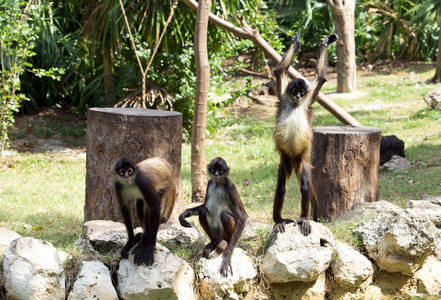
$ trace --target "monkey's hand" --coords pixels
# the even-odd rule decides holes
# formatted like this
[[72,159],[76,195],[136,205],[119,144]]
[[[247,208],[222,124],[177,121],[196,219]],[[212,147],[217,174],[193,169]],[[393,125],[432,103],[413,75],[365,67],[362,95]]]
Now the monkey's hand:
[[304,236],[308,236],[311,232],[311,228],[310,221],[306,218],[302,217],[298,219],[297,218],[296,222],[298,225],[301,232]]
[[223,259],[221,265],[220,272],[223,277],[227,277],[229,271],[233,276],[233,272],[231,264],[231,257],[232,253],[226,251],[228,251],[227,249],[224,253]]
[[337,34],[334,33],[330,35],[323,40],[322,43],[323,46],[327,47],[334,42],[337,41],[338,37]]
[[294,44],[299,44],[300,46],[300,39],[301,35],[299,30],[292,38],[292,39],[291,43]]
[[125,245],[121,251],[120,253],[122,258],[127,259],[129,255],[129,252],[135,244],[135,240],[129,240]]
[[181,226],[189,228],[192,227],[191,225],[185,218],[189,217],[191,215],[189,211],[187,210],[185,210],[181,215],[180,213],[179,219]]
[[155,246],[150,246],[140,243],[133,249],[134,259],[134,263],[139,266],[140,265],[145,264],[146,266],[150,266],[154,263],[154,258]]
[[285,224],[291,223],[295,221],[290,219],[284,219],[280,218],[275,221],[275,224],[273,228],[273,231],[277,233],[279,232],[281,233],[285,232]]

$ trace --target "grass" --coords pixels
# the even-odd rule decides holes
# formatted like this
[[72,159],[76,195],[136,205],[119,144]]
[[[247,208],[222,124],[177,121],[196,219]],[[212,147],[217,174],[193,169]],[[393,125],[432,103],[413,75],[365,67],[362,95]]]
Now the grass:
[[[418,65],[388,73],[363,73],[357,78],[357,89],[362,96],[352,99],[331,95],[335,102],[352,115],[362,124],[381,128],[384,135],[395,135],[405,142],[406,156],[414,165],[408,171],[381,172],[379,180],[380,200],[387,200],[404,208],[409,199],[420,199],[425,194],[441,196],[441,112],[428,109],[423,100],[425,94],[437,86],[428,82],[434,73],[433,65]],[[78,156],[44,153],[21,153],[12,157],[2,159],[0,163],[0,226],[13,230],[24,236],[31,236],[49,241],[62,250],[72,253],[76,251],[74,243],[81,233],[85,192],[85,160]],[[230,177],[235,183],[250,218],[271,223],[272,207],[279,159],[272,140],[272,131],[274,124],[274,107],[269,105],[253,105],[246,114],[234,109],[218,120],[222,126],[216,133],[209,136],[206,143],[206,162],[217,156],[224,157],[231,169]],[[78,137],[67,141],[72,147],[84,148],[84,126],[56,119],[51,121],[38,123],[33,131],[41,138],[61,133],[61,136]],[[299,214],[300,198],[296,181],[292,179],[289,185],[282,216],[294,218]],[[182,149],[182,185],[185,203],[190,206],[191,183],[190,176],[190,145],[186,143]],[[341,125],[339,121],[316,103],[314,126]],[[355,224],[341,224],[333,222],[329,225],[337,239],[351,242],[350,233]],[[266,232],[258,241],[241,241],[243,247],[252,249],[257,254],[265,243]],[[323,89],[324,93],[333,93],[336,89],[335,73],[331,73]],[[384,107],[379,110],[364,110],[360,105],[380,104]],[[192,249],[178,249],[184,257],[192,258],[194,254]],[[20,127],[11,138],[23,139],[25,131]],[[427,166],[417,166],[417,162],[425,162]]]

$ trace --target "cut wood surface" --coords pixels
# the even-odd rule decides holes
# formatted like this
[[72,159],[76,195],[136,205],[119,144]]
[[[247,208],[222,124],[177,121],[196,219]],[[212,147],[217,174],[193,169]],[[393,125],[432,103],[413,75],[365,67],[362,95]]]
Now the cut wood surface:
[[[177,181],[177,197],[171,220],[177,220],[178,215],[182,212],[184,207],[181,186],[181,158],[182,136],[182,114],[177,112],[146,109],[128,108],[92,108],[88,110],[87,121],[86,146],[86,195],[84,216],[86,221],[95,220],[102,220],[123,221],[114,190],[114,181],[113,168],[116,162],[123,156],[129,157],[136,164],[143,160],[153,157],[160,157],[165,159],[172,165]],[[137,220],[134,207],[132,206],[133,221]]]
[[378,183],[380,156],[381,130],[375,127],[365,126],[330,126],[328,127],[317,127],[313,129],[313,136],[311,156],[311,162],[313,166],[312,179],[319,203],[319,217],[328,220],[334,219],[357,202],[370,202],[377,201],[379,196]]

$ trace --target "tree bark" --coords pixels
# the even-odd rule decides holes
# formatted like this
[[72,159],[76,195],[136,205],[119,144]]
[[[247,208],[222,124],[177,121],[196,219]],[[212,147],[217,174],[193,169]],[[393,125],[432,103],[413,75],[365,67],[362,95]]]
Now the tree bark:
[[195,102],[193,120],[191,146],[191,171],[192,193],[192,202],[203,202],[205,197],[206,181],[205,148],[205,141],[206,119],[210,74],[210,69],[207,50],[207,37],[208,17],[211,0],[200,0],[198,5],[195,33],[195,58],[197,70],[197,80],[195,94]]
[[[265,41],[260,35],[259,31],[247,25],[243,18],[239,18],[242,27],[238,27],[231,23],[220,18],[210,12],[209,17],[210,21],[217,26],[242,38],[250,39],[258,48],[262,50],[265,56],[276,64],[280,62],[282,56]],[[361,124],[329,98],[320,92],[317,98],[317,102],[320,104],[344,124],[347,125],[352,125],[356,126]],[[291,78],[300,78],[306,81],[307,85],[310,82],[304,78],[304,77],[291,66],[288,68],[288,73]],[[193,0],[183,0],[192,10],[196,11],[198,8],[198,3]]]
[[355,93],[356,89],[356,71],[355,48],[354,19],[356,0],[327,0],[328,5],[331,7],[336,33],[339,37],[337,44],[337,93]]
[[[440,20],[440,25],[438,45],[438,50],[436,64],[436,71],[434,76],[432,79],[433,82],[437,82],[437,81],[441,82],[441,17]],[[440,13],[441,15],[441,12]]]
[[354,127],[350,126],[330,126],[326,127],[317,127],[313,129],[313,138],[311,156],[311,164],[313,165],[312,178],[319,204],[319,218],[330,220],[337,218],[340,214],[358,202],[370,202],[377,201],[379,195],[378,180],[380,161],[381,130],[375,127],[361,126]]
[[113,71],[112,69],[113,67],[111,50],[110,46],[103,46],[101,54],[102,54],[103,63],[104,83],[104,88],[106,99],[105,98],[106,105],[112,107],[115,103],[115,97],[113,77]]
[[[84,211],[85,221],[94,220],[102,220],[123,221],[119,208],[114,189],[113,168],[116,162],[123,156],[129,157],[136,163],[151,157],[161,157],[167,160],[172,166],[176,177],[177,187],[175,207],[169,220],[176,221],[179,215],[183,210],[184,206],[181,185],[181,159],[182,137],[182,114],[177,112],[130,108],[92,108],[88,110],[87,121],[86,148],[86,197]],[[134,207],[132,206],[133,221],[137,220]]]

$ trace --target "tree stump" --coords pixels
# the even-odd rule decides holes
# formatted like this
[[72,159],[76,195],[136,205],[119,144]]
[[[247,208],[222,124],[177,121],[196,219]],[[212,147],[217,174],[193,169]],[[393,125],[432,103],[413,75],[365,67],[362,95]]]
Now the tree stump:
[[[176,202],[170,220],[176,220],[184,208],[181,184],[181,159],[182,137],[182,114],[177,112],[146,109],[128,108],[92,108],[88,110],[86,142],[86,195],[84,213],[85,222],[92,220],[109,220],[122,222],[122,218],[114,189],[114,182],[113,167],[121,157],[126,156],[133,160],[135,164],[148,158],[159,157],[166,159],[171,165],[175,173],[177,186]],[[132,203],[132,214],[134,222],[137,222],[134,203]]]
[[329,221],[337,218],[340,214],[358,202],[370,202],[377,201],[379,196],[378,180],[380,159],[381,130],[375,127],[361,126],[330,126],[328,127],[317,127],[313,129],[313,136],[311,156],[311,162],[314,167],[312,173],[312,180],[319,203],[319,217]]

